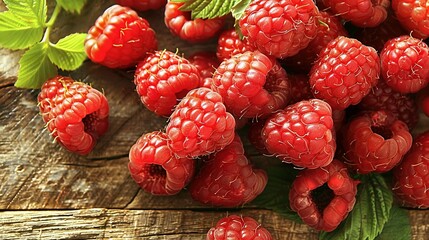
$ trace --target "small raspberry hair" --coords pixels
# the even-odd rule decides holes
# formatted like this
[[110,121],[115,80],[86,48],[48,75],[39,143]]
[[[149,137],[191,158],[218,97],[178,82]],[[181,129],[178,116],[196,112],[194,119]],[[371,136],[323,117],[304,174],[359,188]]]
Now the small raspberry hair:
[[191,19],[190,12],[184,12],[179,9],[185,3],[181,2],[176,2],[168,1],[165,8],[164,20],[165,24],[172,34],[178,36],[182,39],[191,42],[202,42],[207,40],[217,35],[224,25],[225,21],[224,17],[220,17],[209,19],[203,19],[199,18]]
[[330,42],[319,54],[319,58],[312,68],[310,74],[310,83],[314,96],[324,100],[330,104],[333,109],[344,110],[349,106],[358,104],[364,96],[368,94],[371,88],[375,86],[378,82],[380,71],[380,59],[375,49],[364,45],[356,39],[340,36]]
[[212,89],[220,94],[229,112],[238,117],[253,118],[266,116],[286,106],[290,98],[289,91],[290,87],[286,72],[275,60],[258,51],[249,51],[244,53],[235,55],[230,58],[223,61],[214,73],[212,85]]
[[317,8],[312,0],[299,0],[295,1],[287,0],[278,1],[272,0],[253,0],[245,10],[243,16],[239,21],[239,27],[245,38],[265,54],[274,56],[277,58],[282,58],[295,55],[302,49],[304,49],[315,36],[317,32],[316,17],[319,13]]
[[396,17],[403,27],[409,31],[411,35],[417,38],[425,39],[429,37],[429,8],[426,1],[422,0],[392,0],[391,5]]
[[113,5],[107,9],[96,21],[93,27],[89,29],[88,34],[85,40],[85,50],[89,59],[95,62],[110,68],[127,68],[135,66],[139,60],[143,60],[147,53],[157,49],[157,42],[154,30],[150,26],[146,20],[138,16],[136,12],[130,8],[117,5]]
[[393,171],[393,191],[396,197],[403,206],[424,209],[429,208],[429,171],[428,173],[429,165],[429,130],[417,136],[411,149],[407,154],[402,161]]
[[209,154],[220,150],[232,142],[234,138],[235,126],[235,120],[233,116],[227,112],[220,95],[210,89],[202,87],[189,91],[187,95],[182,99],[170,117],[169,122],[166,127],[166,132],[168,136],[168,143],[173,152],[179,157],[189,157],[193,158]]
[[335,133],[332,116],[332,108],[325,102],[318,99],[311,99],[309,100],[304,100],[288,106],[285,110],[273,114],[266,122],[262,132],[262,136],[267,150],[282,160],[294,164],[295,166],[307,168],[318,168],[328,165],[333,159],[336,148],[335,138]]
[[231,215],[220,219],[215,226],[210,229],[207,234],[207,240],[225,240],[230,239],[263,240],[269,240],[273,239],[269,231],[263,227],[254,219],[250,217],[246,216]]
[[136,86],[136,90],[140,97],[142,102],[148,109],[161,116],[169,116],[173,111],[176,104],[185,96],[187,92],[198,87],[201,79],[198,69],[186,59],[174,53],[167,50],[153,52],[143,61],[139,63],[134,75],[134,82]]
[[154,10],[159,9],[165,6],[167,2],[167,0],[115,0],[116,3],[122,6],[130,7],[131,8],[137,11],[141,11]]
[[248,42],[246,38],[242,39],[240,39],[240,37],[238,33],[237,33],[235,29],[229,29],[224,31],[223,31],[218,38],[217,49],[216,55],[220,61],[231,58],[234,55],[248,51],[253,51],[257,49],[253,46],[253,45]]
[[164,132],[156,131],[142,135],[131,148],[129,154],[130,161],[128,165],[129,171],[135,182],[144,190],[154,195],[174,195],[181,191],[190,181],[193,176],[195,168],[195,160],[188,158],[181,158],[177,157],[172,153],[167,144],[167,136]]
[[235,207],[240,206],[249,202],[256,198],[264,189],[267,183],[268,178],[264,170],[260,169],[254,169],[245,155],[243,145],[239,136],[235,135],[234,141],[222,150],[209,157],[202,167],[199,172],[192,181],[189,186],[189,190],[193,199],[204,204],[222,207]]
[[108,127],[109,106],[106,98],[101,92],[82,82],[75,82],[72,78],[63,76],[57,76],[50,79],[44,83],[38,96],[38,101],[40,112],[47,127],[52,136],[58,142],[68,150],[77,154],[86,155],[92,150],[96,143],[97,139],[107,131]]
[[374,112],[353,118],[350,122],[344,133],[344,147],[346,160],[348,164],[360,174],[365,174],[373,172],[382,173],[389,171],[399,163],[404,155],[408,152],[412,144],[412,136],[409,131],[407,126],[404,122],[397,120],[387,112],[381,111]]
[[305,169],[300,172],[292,184],[289,195],[290,206],[292,210],[297,212],[301,219],[307,224],[317,230],[321,230],[329,232],[335,230],[338,226],[347,216],[349,212],[353,209],[356,199],[358,181],[353,180],[349,175],[346,165],[335,159],[328,166],[315,169]]
[[389,40],[385,45],[380,54],[381,64],[381,71],[383,78],[387,84],[394,90],[401,93],[415,93],[422,89],[429,84],[429,46],[421,40],[407,35],[405,35]]

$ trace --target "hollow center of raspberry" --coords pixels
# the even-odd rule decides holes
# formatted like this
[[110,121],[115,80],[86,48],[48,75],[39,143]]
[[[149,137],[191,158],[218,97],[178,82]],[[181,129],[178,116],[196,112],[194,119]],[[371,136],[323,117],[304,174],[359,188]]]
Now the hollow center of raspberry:
[[90,114],[89,114],[85,116],[82,120],[82,121],[84,125],[84,131],[89,134],[94,135],[96,135],[96,126],[98,119],[98,117],[96,113],[95,112]]
[[323,211],[329,204],[335,196],[334,192],[330,189],[326,183],[321,186],[321,187],[314,189],[311,193],[311,197],[313,201],[316,205],[319,212],[320,213],[324,212]]
[[371,129],[374,133],[381,135],[384,139],[388,139],[392,138],[393,134],[392,133],[387,127],[381,126],[372,126]]
[[192,21],[191,12],[189,11],[183,11],[182,14],[185,18],[187,21]]
[[160,165],[156,164],[149,164],[147,167],[148,172],[150,176],[158,178],[166,178],[166,174],[167,174],[165,169]]

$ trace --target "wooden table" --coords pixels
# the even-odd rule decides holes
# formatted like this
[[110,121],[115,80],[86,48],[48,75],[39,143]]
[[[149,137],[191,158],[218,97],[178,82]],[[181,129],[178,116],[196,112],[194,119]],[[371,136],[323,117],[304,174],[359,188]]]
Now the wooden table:
[[[92,153],[84,158],[68,152],[52,141],[39,114],[37,104],[37,90],[16,89],[13,85],[17,75],[18,61],[23,52],[0,49],[0,234],[0,239],[113,239],[117,238],[164,239],[204,239],[206,233],[220,218],[232,213],[250,216],[261,222],[273,235],[277,239],[317,239],[317,233],[306,226],[285,219],[276,213],[249,205],[237,210],[213,209],[193,201],[185,190],[174,197],[155,197],[142,191],[129,175],[127,168],[129,147],[144,133],[163,128],[167,120],[156,116],[144,108],[139,99],[132,82],[133,72],[111,70],[87,61],[79,70],[69,73],[72,77],[92,84],[96,89],[104,89],[110,104],[110,127],[107,133],[100,141]],[[104,1],[90,1],[81,16],[62,13],[54,33],[54,38],[73,32],[86,32],[100,14],[114,2]],[[172,36],[164,26],[160,10],[141,14],[148,20],[157,33],[160,49],[166,48],[173,51],[177,49],[187,54],[216,46],[215,40],[203,45],[191,45]],[[429,211],[411,210],[411,215],[413,239],[427,239],[429,235]],[[4,4],[0,0],[0,10],[4,10]]]

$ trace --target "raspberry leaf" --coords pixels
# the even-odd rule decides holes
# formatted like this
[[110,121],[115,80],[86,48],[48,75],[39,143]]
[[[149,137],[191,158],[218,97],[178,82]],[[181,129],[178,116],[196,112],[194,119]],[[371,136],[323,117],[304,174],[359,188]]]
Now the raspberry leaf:
[[41,39],[43,35],[43,27],[39,26],[34,23],[29,23],[17,16],[10,11],[0,13],[0,46],[14,50],[19,49],[24,49],[30,47]]
[[72,34],[65,37],[61,39],[55,44],[50,44],[47,53],[50,60],[53,63],[63,70],[74,70],[78,68],[86,58],[86,54],[84,48],[84,41],[86,37],[86,34],[80,33],[75,33],[77,34]]
[[390,214],[389,219],[386,223],[381,233],[376,238],[376,240],[389,240],[393,239],[398,240],[406,240],[411,239],[411,229],[409,216],[406,210],[394,205],[391,210]]
[[244,13],[246,8],[249,6],[252,1],[250,0],[237,0],[231,10],[232,15],[237,21],[242,17]]
[[47,16],[47,9],[46,0],[4,0],[5,3],[10,12],[14,14],[15,16],[28,23],[29,25],[42,27],[45,24]]
[[83,7],[86,3],[86,0],[72,0],[74,1],[66,0],[56,0],[59,5],[64,9],[69,12],[76,13],[80,13]]
[[25,53],[19,61],[20,67],[18,74],[18,78],[15,84],[15,87],[24,88],[40,88],[43,83],[48,79],[57,75],[57,68],[53,65],[49,59],[47,54],[49,46],[47,43],[38,43],[33,46],[27,51]]
[[292,220],[296,222],[303,222],[297,214],[297,213],[291,210],[289,202],[289,196],[288,194],[292,184],[299,171],[289,166],[283,166],[284,164],[280,165],[282,166],[269,167],[266,171],[268,175],[268,181],[266,186],[264,190],[251,204],[257,205],[259,207],[269,209],[274,211],[280,214],[286,218]]
[[180,9],[182,11],[191,11],[191,16],[193,19],[196,18],[209,19],[218,17],[226,15],[231,12],[232,7],[238,2],[242,0],[173,0],[176,2],[184,2]]
[[378,174],[369,174],[362,177],[362,183],[358,185],[358,192],[355,206],[346,219],[337,229],[331,232],[321,232],[319,238],[323,240],[358,239],[374,239],[379,235],[389,218],[393,202],[393,194],[382,176]]

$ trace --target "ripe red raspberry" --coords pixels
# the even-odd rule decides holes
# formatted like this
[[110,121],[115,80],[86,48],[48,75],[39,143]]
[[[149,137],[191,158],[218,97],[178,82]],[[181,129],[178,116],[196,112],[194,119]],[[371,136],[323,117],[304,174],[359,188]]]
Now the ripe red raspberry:
[[200,81],[199,87],[204,87],[211,88],[213,74],[220,63],[216,56],[216,54],[212,52],[197,52],[190,56],[188,59],[198,70],[201,76]]
[[353,24],[360,27],[374,27],[382,23],[387,17],[388,13],[387,11],[390,5],[390,0],[359,0],[351,1],[329,0],[322,0],[323,4],[331,11],[335,14],[341,16],[343,19],[348,20]]
[[230,58],[234,55],[248,51],[252,51],[255,50],[255,47],[249,43],[246,39],[240,39],[240,37],[238,33],[237,33],[235,29],[229,29],[224,31],[223,31],[220,35],[218,39],[217,50],[216,54],[219,60],[222,61]]
[[178,36],[182,39],[186,40],[190,42],[201,42],[209,39],[217,35],[224,25],[224,18],[220,17],[211,19],[200,19],[202,18],[191,19],[190,12],[184,12],[179,10],[184,3],[182,2],[176,2],[168,1],[165,8],[165,16],[164,21],[166,25],[169,29],[171,33]]
[[300,72],[308,73],[314,63],[317,59],[320,52],[327,46],[329,42],[333,40],[339,36],[348,36],[348,34],[341,22],[334,16],[330,15],[328,12],[320,12],[320,14],[317,18],[317,34],[314,39],[310,42],[308,46],[295,55],[284,59],[283,62],[286,66],[292,69],[296,69],[302,71]]
[[85,40],[85,50],[89,59],[95,62],[110,68],[125,68],[132,67],[146,56],[146,53],[157,49],[157,42],[154,30],[150,26],[146,20],[138,16],[136,12],[130,8],[117,5],[113,5],[107,9],[96,21],[94,26],[89,29],[88,34]]
[[404,122],[397,120],[387,112],[381,111],[375,111],[373,113],[353,118],[345,131],[344,140],[344,145],[345,155],[347,163],[360,174],[366,174],[372,172],[384,173],[390,170],[400,162],[402,158],[410,148],[412,143],[412,136],[409,131],[407,126]]
[[166,50],[162,51],[157,51],[151,54],[143,61],[138,64],[134,77],[134,82],[136,86],[136,90],[140,97],[143,104],[150,110],[159,115],[165,116],[169,116],[180,99],[184,97],[189,90],[197,88],[200,83],[200,77],[198,69],[186,59]]
[[393,179],[393,191],[403,206],[415,208],[429,208],[429,171],[428,173],[429,165],[429,131],[426,131],[416,138],[411,149],[407,154],[402,161],[393,171],[394,178]]
[[363,45],[358,40],[341,36],[329,43],[325,49],[319,54],[319,58],[312,68],[310,74],[310,84],[315,97],[322,99],[329,103],[333,109],[343,110],[349,106],[358,104],[364,96],[368,94],[371,88],[377,84],[379,78],[380,68],[380,61],[377,53],[374,48]]
[[291,99],[290,104],[298,102],[304,100],[308,100],[314,98],[309,81],[309,77],[307,75],[303,74],[288,74],[288,78],[290,82],[290,93]]
[[298,167],[313,168],[317,168],[328,165],[333,159],[336,148],[334,136],[334,130],[331,107],[324,101],[317,99],[312,99],[307,101],[303,101],[290,105],[284,110],[272,115],[267,121],[262,132],[262,137],[264,140],[267,150],[278,157],[282,160],[293,164]]
[[349,212],[353,209],[356,199],[358,181],[353,180],[349,175],[346,166],[342,163],[335,159],[327,166],[319,168],[302,170],[294,181],[289,194],[290,206],[292,210],[296,211],[304,222],[317,230],[332,231],[346,218]]
[[359,109],[362,111],[374,111],[383,110],[388,111],[393,114],[394,117],[406,123],[409,129],[412,129],[417,123],[419,117],[417,105],[414,99],[411,95],[407,94],[402,94],[397,92],[392,89],[381,79],[376,86],[372,88],[368,95],[366,95],[358,105]]
[[98,138],[106,132],[108,128],[108,124],[109,106],[106,98],[101,92],[82,82],[76,82],[69,77],[57,76],[50,79],[44,83],[38,96],[39,110],[47,127],[53,138],[68,150],[83,155],[88,154],[94,147]]
[[165,6],[167,2],[167,0],[115,0],[116,3],[123,6],[129,7],[133,9],[138,11],[155,10],[161,8]]
[[207,88],[197,88],[189,92],[180,102],[170,117],[170,120],[166,128],[166,132],[169,138],[168,144],[174,153],[180,157],[197,157],[210,154],[223,148],[233,141],[234,137],[235,123],[234,117],[230,113],[226,112],[226,108],[222,102],[222,97],[217,93]]
[[239,136],[235,135],[233,142],[220,151],[209,157],[208,161],[206,161],[195,178],[190,182],[189,190],[193,199],[205,204],[222,207],[236,207],[248,203],[258,196],[264,189],[267,183],[268,178],[264,170],[260,169],[254,169],[245,155],[243,145]]
[[262,240],[271,240],[272,238],[270,232],[263,227],[254,219],[250,217],[246,216],[245,217],[241,216],[234,215],[230,215],[221,219],[217,222],[216,226],[210,229],[207,234],[207,240],[225,240],[229,239]]
[[429,49],[428,45],[420,40],[407,35],[405,35],[390,40],[386,43],[380,54],[381,64],[381,72],[383,77],[386,82],[392,89],[401,93],[414,93],[425,87],[429,82]]
[[239,117],[253,118],[271,114],[273,112],[286,106],[289,99],[289,82],[285,71],[275,60],[270,58],[258,51],[251,52],[249,51],[242,54],[238,54],[233,56],[229,59],[224,60],[217,69],[213,77],[212,89],[221,95],[227,108],[234,116]]
[[239,21],[239,25],[243,35],[263,53],[274,56],[278,58],[283,58],[297,54],[302,49],[304,49],[315,36],[317,32],[316,17],[319,13],[317,8],[312,0],[298,0],[294,1],[288,0],[277,1],[273,0],[253,0],[246,9],[243,16]]
[[141,188],[150,193],[156,195],[174,195],[181,191],[190,181],[193,176],[195,165],[195,160],[188,158],[181,158],[174,156],[167,144],[167,136],[164,132],[156,131],[142,135],[131,148],[129,154],[130,161],[128,167],[131,175],[134,180]]
[[427,1],[419,0],[392,0],[391,4],[394,12],[398,20],[404,28],[411,32],[413,36],[424,39],[429,37],[429,7]]

